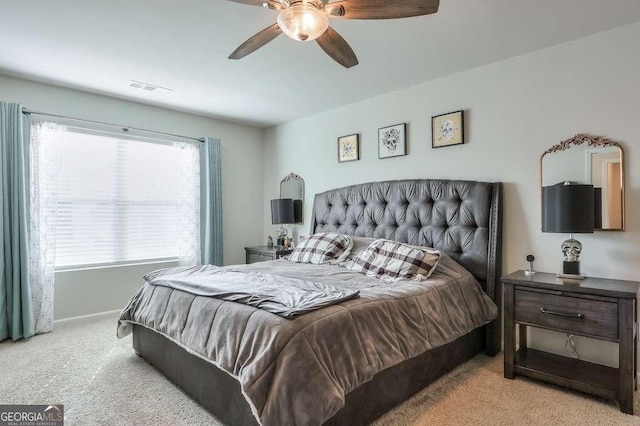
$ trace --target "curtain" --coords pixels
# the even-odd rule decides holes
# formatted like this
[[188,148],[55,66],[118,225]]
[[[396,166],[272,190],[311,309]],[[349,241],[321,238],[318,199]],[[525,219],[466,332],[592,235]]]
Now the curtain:
[[28,118],[22,114],[22,106],[18,104],[0,103],[0,172],[1,178],[0,193],[2,205],[1,226],[2,245],[0,251],[0,341],[9,338],[14,340],[35,335],[35,325],[29,274],[30,259],[29,254],[29,169],[29,129]]
[[178,234],[179,264],[186,266],[200,265],[201,259],[200,228],[200,213],[201,209],[200,200],[200,188],[199,145],[191,142],[177,142],[173,144],[177,149],[177,157],[174,163],[179,169],[179,179],[178,222]]
[[54,287],[56,248],[56,234],[58,222],[58,208],[60,153],[56,148],[60,143],[66,131],[66,127],[46,121],[32,120],[31,125],[31,168],[30,173],[31,179],[30,198],[31,196],[30,249],[31,256],[30,275],[35,325],[35,333],[38,334],[52,331],[54,319]]
[[201,263],[222,266],[223,262],[223,239],[222,216],[222,190],[221,167],[221,140],[207,137],[200,147],[200,233]]

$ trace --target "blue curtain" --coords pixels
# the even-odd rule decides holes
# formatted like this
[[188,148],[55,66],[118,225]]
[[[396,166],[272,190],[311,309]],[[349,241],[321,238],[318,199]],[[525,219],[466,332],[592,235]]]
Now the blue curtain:
[[201,224],[200,228],[201,238],[201,263],[222,266],[223,262],[223,235],[222,212],[222,189],[221,166],[221,140],[207,137],[200,147],[200,188]]
[[14,340],[35,335],[35,324],[29,275],[29,239],[28,235],[30,210],[29,205],[30,190],[29,167],[29,146],[30,128],[27,116],[22,115],[22,105],[0,102],[0,185],[2,208],[0,231],[2,239],[0,251],[0,341],[9,338]]

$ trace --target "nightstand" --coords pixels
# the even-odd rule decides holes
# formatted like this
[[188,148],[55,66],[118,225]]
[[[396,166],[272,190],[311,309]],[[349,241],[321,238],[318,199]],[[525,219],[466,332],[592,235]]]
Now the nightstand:
[[254,247],[245,247],[246,257],[246,264],[278,259],[291,253],[294,250],[283,247],[273,246],[275,247],[259,246]]
[[[640,286],[638,282],[592,278],[577,280],[558,279],[555,274],[537,272],[534,276],[526,276],[522,270],[501,278],[504,285],[504,345],[505,349],[504,372],[505,378],[513,379],[516,374],[552,383],[608,399],[618,400],[621,412],[633,415],[633,393],[636,388],[637,342],[637,293]],[[527,348],[526,329],[529,326],[619,343],[619,368],[614,368],[576,359]],[[516,351],[516,326],[519,330],[519,347]]]

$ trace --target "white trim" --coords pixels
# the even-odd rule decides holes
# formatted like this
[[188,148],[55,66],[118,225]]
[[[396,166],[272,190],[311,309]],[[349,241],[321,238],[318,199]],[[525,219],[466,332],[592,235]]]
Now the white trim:
[[593,164],[593,155],[597,153],[596,149],[592,148],[587,148],[587,149],[585,153],[585,183],[588,184],[593,184],[592,174],[593,174],[592,170]]
[[108,311],[90,314],[79,316],[72,317],[59,319],[54,321],[54,324],[58,324],[63,323],[79,321],[92,318],[111,316],[115,314],[119,314],[122,310],[118,309],[116,310]]

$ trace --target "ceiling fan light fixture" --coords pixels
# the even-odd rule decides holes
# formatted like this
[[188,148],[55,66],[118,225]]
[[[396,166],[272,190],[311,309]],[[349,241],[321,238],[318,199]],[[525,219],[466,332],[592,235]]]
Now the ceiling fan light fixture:
[[277,21],[278,25],[287,36],[295,40],[302,41],[311,41],[316,39],[326,32],[329,26],[329,19],[324,13],[313,5],[308,4],[298,3],[286,9],[282,10],[278,16]]

